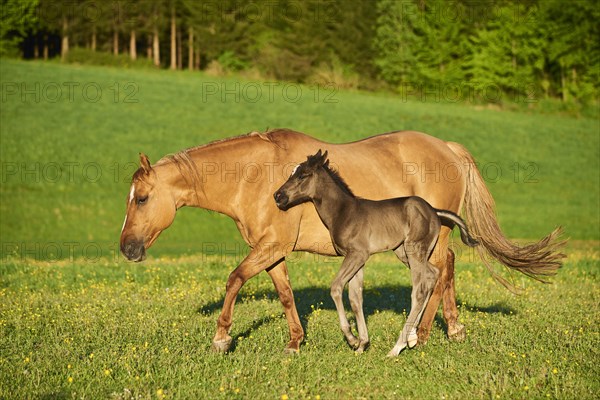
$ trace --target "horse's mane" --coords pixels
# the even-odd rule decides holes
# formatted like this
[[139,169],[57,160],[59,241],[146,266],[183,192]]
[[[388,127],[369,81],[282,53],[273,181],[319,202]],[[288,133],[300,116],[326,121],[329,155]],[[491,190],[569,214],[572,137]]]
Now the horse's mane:
[[186,149],[173,154],[167,155],[158,161],[156,165],[167,163],[172,163],[178,170],[188,186],[193,187],[198,201],[199,199],[199,191],[203,193],[202,179],[196,165],[191,158],[189,154],[190,149]]
[[322,165],[325,170],[342,191],[343,191],[347,194],[353,197],[356,197],[348,185],[340,175],[337,171],[333,170],[329,165]]
[[281,129],[263,132],[253,131],[249,133],[215,140],[210,142],[185,149],[178,153],[185,152],[189,153],[201,149],[212,146],[236,141],[241,139],[255,137],[260,139],[271,143],[281,148],[285,148],[284,144],[279,143],[275,134],[281,131],[287,131],[283,129]]
[[157,162],[156,165],[160,165],[168,163],[174,164],[188,185],[194,188],[195,194],[198,199],[199,192],[205,193],[203,191],[202,179],[196,164],[193,161],[190,155],[194,151],[211,146],[234,141],[248,137],[257,137],[262,140],[270,142],[280,147],[281,146],[272,135],[272,132],[259,133],[255,131],[247,134],[215,140],[209,143],[196,146],[185,149],[173,154],[166,155]]

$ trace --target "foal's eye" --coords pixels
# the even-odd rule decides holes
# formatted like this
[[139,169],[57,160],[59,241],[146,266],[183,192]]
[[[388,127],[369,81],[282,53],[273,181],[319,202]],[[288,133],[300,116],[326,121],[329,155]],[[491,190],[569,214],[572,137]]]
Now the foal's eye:
[[137,203],[138,205],[142,205],[146,203],[148,199],[148,196],[143,196],[145,197],[141,197],[137,199]]

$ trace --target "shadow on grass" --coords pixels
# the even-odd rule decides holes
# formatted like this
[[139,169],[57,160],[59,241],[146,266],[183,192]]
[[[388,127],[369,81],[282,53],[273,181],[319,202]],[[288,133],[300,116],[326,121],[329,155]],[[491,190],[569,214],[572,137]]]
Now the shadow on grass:
[[[367,322],[369,317],[377,311],[391,311],[397,314],[408,313],[410,309],[411,286],[382,286],[366,289],[363,296],[364,300],[363,308]],[[330,289],[326,287],[309,287],[294,290],[294,296],[298,313],[304,330],[307,332],[308,319],[312,312],[317,308],[325,310],[335,310],[335,306],[330,296]],[[474,305],[466,305],[457,298],[457,305],[461,308],[463,307],[471,312],[479,312],[490,314],[517,315],[515,310],[501,303],[497,303],[491,306],[481,307]],[[242,331],[235,334],[230,351],[234,351],[237,339],[241,337],[247,338],[254,330],[277,319],[267,316],[256,320]],[[198,312],[204,314],[217,314],[222,310],[223,300],[216,302],[212,302],[199,307]],[[278,301],[278,297],[274,290],[263,290],[253,293],[255,299],[261,299],[265,298]],[[446,332],[447,326],[439,312],[434,319]],[[248,303],[256,301],[246,297],[242,294],[238,296],[238,303]],[[347,312],[352,312],[345,292],[344,297],[344,306]]]

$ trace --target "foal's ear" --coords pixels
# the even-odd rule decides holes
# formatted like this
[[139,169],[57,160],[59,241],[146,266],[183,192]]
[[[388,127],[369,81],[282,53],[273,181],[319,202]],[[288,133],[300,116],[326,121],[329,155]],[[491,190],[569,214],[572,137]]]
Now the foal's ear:
[[140,164],[141,168],[146,172],[144,173],[148,173],[150,172],[152,168],[150,164],[150,162],[148,158],[144,153],[140,153]]
[[326,161],[328,161],[327,159],[328,155],[328,151],[326,150],[322,155],[321,159],[325,166]]

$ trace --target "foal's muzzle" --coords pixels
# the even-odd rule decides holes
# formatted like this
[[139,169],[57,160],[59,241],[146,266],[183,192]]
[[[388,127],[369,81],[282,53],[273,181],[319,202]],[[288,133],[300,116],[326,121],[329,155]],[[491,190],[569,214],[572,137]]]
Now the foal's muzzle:
[[121,246],[121,251],[126,258],[131,261],[138,262],[143,261],[146,257],[145,249],[143,241],[134,240],[123,243]]
[[283,191],[279,190],[274,193],[274,198],[277,205],[279,209],[284,210],[288,209],[289,202],[289,198]]

